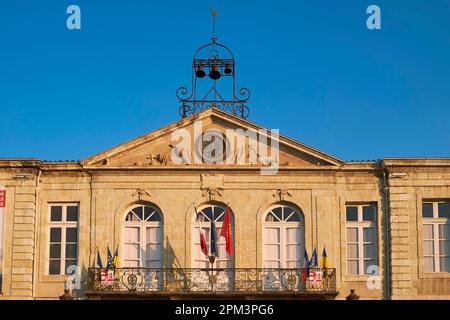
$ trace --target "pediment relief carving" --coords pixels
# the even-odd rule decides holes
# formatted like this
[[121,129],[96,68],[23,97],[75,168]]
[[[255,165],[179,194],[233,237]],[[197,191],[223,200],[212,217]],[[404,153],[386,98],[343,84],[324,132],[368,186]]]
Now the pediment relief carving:
[[[298,166],[339,165],[342,161],[315,149],[283,136],[279,136],[278,143],[279,148],[272,148],[272,134],[266,130],[241,119],[238,119],[247,123],[237,123],[232,115],[218,115],[213,111],[204,111],[212,114],[202,117],[198,114],[189,121],[185,121],[173,124],[87,159],[82,162],[87,165],[111,167],[142,167],[188,165],[196,166],[201,165],[223,165],[232,166],[247,165],[264,167],[277,166],[283,167]],[[220,135],[224,136],[222,141],[218,140]],[[215,137],[212,131],[218,132]]]

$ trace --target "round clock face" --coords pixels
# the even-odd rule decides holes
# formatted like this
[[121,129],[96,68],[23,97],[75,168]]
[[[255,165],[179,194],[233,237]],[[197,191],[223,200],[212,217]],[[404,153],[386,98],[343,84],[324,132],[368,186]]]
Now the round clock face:
[[203,164],[221,164],[225,162],[227,150],[227,146],[229,146],[229,142],[222,132],[216,129],[208,129],[200,136],[196,138],[195,145],[195,152],[197,159],[201,159]]

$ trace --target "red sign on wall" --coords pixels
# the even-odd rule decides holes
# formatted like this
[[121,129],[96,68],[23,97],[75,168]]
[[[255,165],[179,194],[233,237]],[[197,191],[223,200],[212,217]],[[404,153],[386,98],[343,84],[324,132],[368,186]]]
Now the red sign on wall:
[[6,201],[6,190],[0,190],[0,208],[5,207]]

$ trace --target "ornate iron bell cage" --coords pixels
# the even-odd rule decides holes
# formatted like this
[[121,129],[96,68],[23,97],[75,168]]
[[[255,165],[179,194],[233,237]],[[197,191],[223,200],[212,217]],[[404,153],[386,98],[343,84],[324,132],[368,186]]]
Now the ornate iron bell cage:
[[[250,97],[250,91],[246,88],[240,88],[236,94],[236,68],[234,56],[231,50],[225,45],[218,43],[213,30],[213,36],[209,43],[198,48],[194,55],[192,66],[192,87],[190,91],[185,87],[178,88],[176,92],[177,97],[182,104],[179,109],[180,115],[184,117],[191,115],[211,107],[215,107],[239,116],[243,118],[247,118],[249,114],[249,109],[246,103]],[[227,81],[231,81],[226,90],[222,90],[220,83]],[[199,85],[201,81],[211,81],[210,86],[203,83],[203,87]]]

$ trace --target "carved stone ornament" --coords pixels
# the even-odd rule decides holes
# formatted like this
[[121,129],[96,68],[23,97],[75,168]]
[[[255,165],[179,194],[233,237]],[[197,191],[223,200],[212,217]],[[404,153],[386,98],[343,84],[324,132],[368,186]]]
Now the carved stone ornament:
[[168,154],[167,152],[163,154],[150,154],[147,156],[145,161],[138,161],[133,165],[140,166],[148,166],[163,165],[167,165],[169,159]]
[[215,200],[216,196],[216,195],[221,196],[222,196],[223,192],[223,188],[204,188],[203,191],[202,196],[204,197],[208,196],[209,200],[210,201],[211,201]]
[[290,191],[286,189],[277,189],[273,195],[274,197],[278,198],[279,201],[284,201],[286,197],[287,196],[291,197],[292,195]]
[[201,187],[200,187],[203,192],[202,195],[204,197],[208,196],[209,200],[211,201],[215,200],[216,196],[222,196],[224,188],[223,187],[224,184],[223,179],[223,175],[213,174],[202,174],[201,177]]
[[150,192],[146,189],[141,188],[137,188],[135,192],[131,195],[134,197],[137,197],[139,201],[146,200],[146,199],[151,197],[151,196]]

